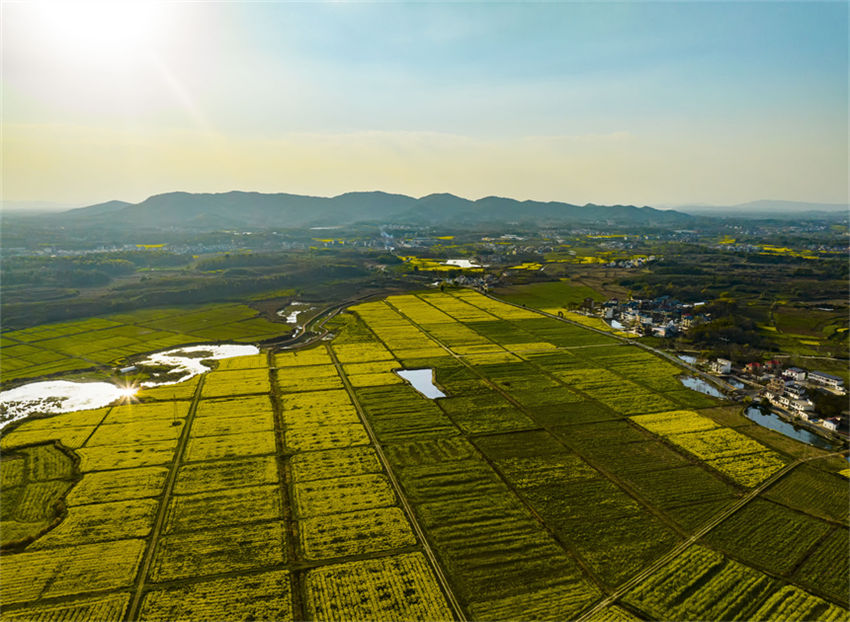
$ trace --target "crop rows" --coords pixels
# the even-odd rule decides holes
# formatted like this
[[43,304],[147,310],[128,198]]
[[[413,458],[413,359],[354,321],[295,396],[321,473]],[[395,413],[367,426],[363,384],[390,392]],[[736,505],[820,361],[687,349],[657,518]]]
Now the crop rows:
[[275,570],[267,572],[212,580],[166,588],[154,589],[146,594],[140,613],[140,619],[152,622],[171,622],[175,620],[210,620],[219,619],[242,620],[271,620],[290,621],[294,619],[291,600],[291,586],[290,573],[285,570]]
[[294,451],[324,450],[368,444],[368,437],[358,417],[350,398],[344,389],[304,392],[281,395],[282,413],[286,431],[284,442],[287,447]]
[[60,513],[59,501],[73,485],[77,477],[71,457],[52,443],[24,447],[4,453],[0,466],[2,481],[3,498],[0,507],[0,532],[3,547],[21,544],[36,536],[55,521]]
[[321,567],[308,572],[306,579],[307,603],[311,619],[322,620],[368,620],[392,622],[398,620],[447,620],[453,618],[433,575],[421,553],[411,553],[381,558],[349,562]]
[[3,609],[4,620],[11,620],[23,622],[41,621],[83,622],[91,620],[106,622],[117,622],[122,619],[123,614],[129,603],[130,593],[118,593],[104,596],[67,601],[56,604],[28,607],[17,609]]
[[707,535],[705,539],[711,544],[754,566],[760,567],[774,574],[788,574],[802,559],[806,552],[831,530],[832,526],[820,520],[770,502],[756,499],[727,519]]
[[674,411],[653,415],[631,417],[633,421],[687,451],[743,486],[754,486],[782,468],[785,462],[781,456],[749,437],[732,429],[718,426],[711,420],[689,411]]
[[672,546],[676,539],[675,534],[647,512],[630,496],[580,458],[560,447],[555,439],[544,432],[478,438],[476,443],[556,534],[575,548],[606,583],[614,585]]
[[759,609],[752,615],[752,620],[768,622],[779,620],[789,621],[796,620],[802,621],[817,620],[821,622],[844,622],[847,618],[847,611],[791,585],[786,585],[769,597]]
[[840,527],[832,531],[809,555],[794,574],[794,579],[803,585],[819,592],[827,594],[847,605],[850,600],[850,588],[846,579],[850,574],[850,551],[847,546],[850,541],[850,534],[846,528]]
[[669,620],[750,620],[768,595],[778,591],[778,583],[761,572],[727,558],[719,553],[697,546],[692,546],[662,569],[653,574],[625,596],[625,601],[637,607],[654,619]]
[[[334,560],[348,556],[407,551],[419,544],[406,516],[397,505],[397,497],[373,449],[349,395],[343,390],[286,392],[289,387],[279,382],[282,417],[285,425],[284,444],[295,453],[289,459],[293,482],[293,508],[298,519],[299,551],[308,560]],[[420,553],[395,554],[389,556],[318,567],[307,572],[304,580],[307,612],[314,619],[446,619],[452,616],[431,570]],[[374,378],[383,385],[400,379],[389,371],[397,365],[389,352],[377,342],[355,342],[335,346],[335,354],[343,364],[353,384],[355,379]],[[335,369],[322,354],[314,354],[301,361],[289,359],[285,368],[278,359],[278,377],[293,370],[322,366]]]
[[793,470],[764,493],[765,497],[792,507],[827,518],[847,523],[850,506],[850,489],[846,480],[836,475],[804,466]]

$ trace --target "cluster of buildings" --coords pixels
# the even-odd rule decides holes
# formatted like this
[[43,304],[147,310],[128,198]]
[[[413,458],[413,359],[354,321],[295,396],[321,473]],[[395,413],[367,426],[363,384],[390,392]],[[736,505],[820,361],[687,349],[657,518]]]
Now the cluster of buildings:
[[759,394],[772,404],[807,422],[820,425],[829,431],[839,431],[842,427],[841,417],[819,418],[809,391],[825,389],[837,395],[845,395],[844,379],[833,375],[818,371],[808,371],[795,367],[783,368],[779,360],[770,360],[763,363],[751,361],[737,371],[730,360],[719,358],[709,364],[710,369],[717,374],[726,375],[739,371],[751,377],[755,384],[763,386]]
[[648,263],[656,261],[656,257],[653,255],[646,257],[638,257],[630,259],[616,261],[612,261],[606,264],[607,267],[628,268],[636,268],[644,266]]
[[596,315],[607,321],[614,328],[630,331],[639,335],[648,335],[662,337],[669,337],[685,331],[696,324],[707,321],[710,317],[699,312],[699,308],[705,304],[701,302],[693,303],[682,303],[668,296],[663,296],[649,300],[634,299],[624,302],[612,299],[600,304],[587,297],[578,309],[590,315]]

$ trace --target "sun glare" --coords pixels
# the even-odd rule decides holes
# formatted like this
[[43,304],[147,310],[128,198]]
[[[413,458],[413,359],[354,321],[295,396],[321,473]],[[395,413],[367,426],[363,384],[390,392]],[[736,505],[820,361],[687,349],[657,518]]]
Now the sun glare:
[[155,2],[125,2],[113,0],[109,2],[50,2],[38,4],[37,25],[38,35],[46,44],[62,52],[70,60],[98,64],[122,63],[145,56],[160,34],[162,4]]
[[134,400],[139,388],[134,385],[125,385],[119,387],[120,398],[122,402],[126,402]]

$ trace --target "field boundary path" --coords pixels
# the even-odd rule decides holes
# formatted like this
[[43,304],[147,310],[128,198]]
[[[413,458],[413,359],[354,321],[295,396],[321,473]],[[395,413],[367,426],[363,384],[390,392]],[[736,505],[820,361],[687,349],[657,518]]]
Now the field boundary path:
[[201,374],[181,432],[180,438],[168,474],[157,512],[155,523],[148,540],[143,559],[138,572],[132,599],[124,619],[131,622],[137,619],[142,596],[146,581],[168,510],[169,503],[179,469],[182,463],[182,458],[189,440],[191,427],[195,416],[202,391],[205,377]]
[[[585,558],[574,546],[552,530],[535,508],[529,503],[525,496],[509,481],[504,477],[500,469],[485,455],[479,450],[483,458],[503,483],[512,491],[527,510],[531,513],[541,526],[575,561],[602,593],[610,593],[611,589],[600,578],[598,573],[592,569]],[[399,309],[394,307],[408,322],[430,338],[467,369],[477,376],[481,381],[504,398],[538,425],[538,429],[549,432],[548,427],[539,423],[531,410],[519,402],[508,392],[485,375],[462,356],[453,351],[446,343],[426,330],[423,326]],[[643,507],[681,537],[688,535],[659,512],[630,486],[608,470],[600,467],[597,461],[592,461],[570,448],[560,439],[553,435],[557,442],[567,451],[578,455],[607,479],[619,486]],[[540,374],[549,377],[563,385],[563,383],[538,367],[534,366]],[[470,441],[475,446],[475,441],[470,437]],[[421,298],[427,304],[431,304]]]
[[586,622],[601,610],[614,603],[654,573],[660,570],[675,558],[717,526],[757,497],[771,485],[798,466],[806,462],[837,456],[844,455],[844,452],[835,452],[826,455],[797,459],[776,472],[733,504],[720,511],[695,531],[692,535],[615,589],[612,593],[585,611],[575,622]]
[[350,382],[340,362],[332,348],[327,347],[328,352],[347,391],[354,405],[363,426],[366,431],[393,488],[406,515],[422,545],[423,550],[447,599],[449,605],[459,622],[465,622],[466,618],[460,605],[417,519],[394,473],[370,424]]

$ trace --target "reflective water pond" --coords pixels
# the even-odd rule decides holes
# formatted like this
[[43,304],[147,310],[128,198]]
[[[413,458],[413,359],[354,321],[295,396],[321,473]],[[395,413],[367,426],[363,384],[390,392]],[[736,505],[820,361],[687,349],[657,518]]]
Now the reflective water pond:
[[282,309],[278,310],[276,314],[280,317],[284,318],[288,324],[298,324],[298,316],[315,308],[314,306],[308,303],[294,301]]
[[771,412],[769,413],[762,412],[759,408],[752,406],[745,410],[745,416],[756,423],[764,427],[771,429],[791,438],[824,449],[832,449],[833,445],[826,439],[804,428],[794,426],[793,424],[780,418],[777,414]]
[[678,354],[677,357],[678,358],[686,363],[687,363],[691,365],[695,364],[697,360],[695,356],[682,354]]
[[706,381],[696,377],[690,376],[679,377],[681,383],[688,388],[705,394],[714,397],[723,398],[724,394],[719,390]]
[[420,394],[430,399],[442,398],[447,396],[433,384],[433,369],[402,370],[394,372],[409,382]]
[[445,263],[446,265],[455,266],[462,268],[471,268],[480,267],[480,265],[474,263],[470,260],[466,259],[448,259]]
[[[139,389],[126,383],[51,380],[29,383],[0,393],[0,429],[11,422],[36,414],[54,414],[73,411],[100,408],[130,397]],[[141,388],[167,385],[185,381],[198,374],[209,371],[210,367],[201,361],[257,354],[260,349],[251,345],[226,345],[202,345],[173,349],[149,355],[134,365],[139,366],[162,366],[162,370],[151,374],[151,379],[140,384]]]
[[152,354],[137,363],[137,365],[158,366],[166,366],[168,370],[157,374],[153,374],[151,380],[140,384],[144,387],[149,387],[173,384],[185,381],[196,375],[209,371],[210,367],[204,364],[203,360],[214,360],[258,354],[259,350],[256,346],[248,345],[225,344],[223,345],[202,345],[178,348]]
[[137,390],[126,386],[120,386],[106,382],[78,382],[56,380],[31,383],[0,393],[0,427],[35,413],[51,414],[81,410],[101,408],[119,400],[131,397]]

